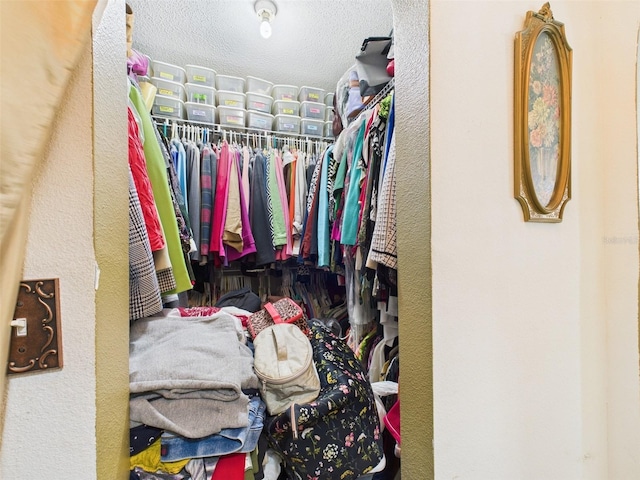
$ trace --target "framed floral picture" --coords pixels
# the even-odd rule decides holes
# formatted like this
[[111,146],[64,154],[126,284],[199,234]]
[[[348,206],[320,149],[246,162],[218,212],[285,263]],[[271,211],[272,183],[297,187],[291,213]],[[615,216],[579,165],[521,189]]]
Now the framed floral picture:
[[516,34],[515,44],[514,103],[514,194],[522,207],[525,221],[548,222],[561,222],[565,205],[571,197],[571,82],[572,52],[565,37],[564,24],[554,19],[549,3],[545,3],[539,12],[527,11],[524,29]]

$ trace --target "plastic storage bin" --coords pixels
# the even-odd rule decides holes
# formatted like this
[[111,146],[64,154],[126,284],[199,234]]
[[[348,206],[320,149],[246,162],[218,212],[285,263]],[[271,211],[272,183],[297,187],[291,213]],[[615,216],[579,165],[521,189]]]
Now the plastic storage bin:
[[246,101],[246,97],[244,93],[237,92],[233,91],[229,91],[217,90],[217,106],[224,106],[240,108],[245,108]]
[[246,110],[242,108],[223,106],[217,106],[217,112],[219,120],[219,124],[222,126],[237,127],[245,127]]
[[251,110],[265,113],[269,114],[271,111],[273,102],[273,98],[270,96],[252,92],[246,92],[246,106],[247,110]]
[[317,88],[304,86],[300,88],[299,101],[303,102],[307,101],[314,102],[319,102],[324,104],[325,93],[326,93],[324,89]]
[[184,103],[179,99],[160,95],[156,95],[152,109],[152,114],[161,116],[181,119],[184,118]]
[[326,93],[324,102],[326,106],[331,107],[333,107],[333,103],[335,94],[332,92],[328,92],[330,93]]
[[215,119],[215,112],[216,108],[214,106],[202,103],[186,102],[185,107],[188,120],[193,121],[207,123],[214,123]]
[[323,136],[325,123],[324,120],[319,120],[303,118],[300,122],[300,130],[301,134],[305,135],[316,136]]
[[293,100],[275,100],[273,106],[273,113],[277,115],[279,114],[292,115],[298,116],[300,112],[300,102]]
[[234,92],[244,93],[245,89],[245,82],[244,78],[237,77],[224,75],[216,75],[216,88],[219,90]]
[[333,130],[333,123],[331,122],[325,122],[324,127],[324,137],[328,137],[330,138],[334,137]]
[[210,87],[215,87],[215,80],[216,72],[212,69],[200,66],[194,65],[186,65],[185,67],[187,82]]
[[301,119],[299,116],[280,114],[274,116],[273,130],[280,132],[299,134],[300,126]]
[[310,118],[325,121],[325,111],[326,107],[324,103],[304,101],[300,105],[300,116],[303,118]]
[[186,71],[182,68],[178,66],[158,61],[153,61],[153,76],[166,80],[182,83],[184,84],[186,81]]
[[325,110],[325,121],[331,121],[332,123],[334,116],[334,108],[332,107],[327,106]]
[[297,100],[299,88],[298,87],[289,85],[274,85],[271,93],[274,101],[281,100]]
[[170,97],[177,98],[183,101],[186,99],[185,88],[181,83],[171,81],[156,77],[151,78],[151,82],[157,89],[157,94]]
[[186,83],[185,88],[188,102],[198,103],[203,104],[211,105],[215,105],[215,97],[216,89],[202,85],[190,83]]
[[252,128],[264,130],[271,130],[274,120],[274,116],[268,113],[264,113],[255,111],[247,111],[247,127]]
[[246,76],[246,92],[253,92],[265,95],[270,95],[273,87],[273,83],[265,80],[250,76]]

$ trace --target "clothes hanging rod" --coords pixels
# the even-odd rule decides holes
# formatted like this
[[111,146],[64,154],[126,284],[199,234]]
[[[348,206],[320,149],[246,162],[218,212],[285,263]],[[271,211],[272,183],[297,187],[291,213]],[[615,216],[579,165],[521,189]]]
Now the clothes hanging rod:
[[362,110],[367,110],[372,108],[379,103],[385,98],[393,91],[395,84],[395,76],[382,88],[382,90],[375,95],[365,106]]
[[263,130],[250,127],[232,126],[224,126],[215,123],[199,122],[177,118],[151,115],[158,125],[170,127],[173,122],[179,125],[189,125],[204,128],[211,128],[214,133],[222,135],[226,133],[233,133],[242,135],[249,134],[257,135],[260,137],[268,136],[275,139],[284,141],[296,138],[304,140],[313,141],[333,142],[336,138],[332,137],[316,136],[283,132],[278,132],[270,130]]

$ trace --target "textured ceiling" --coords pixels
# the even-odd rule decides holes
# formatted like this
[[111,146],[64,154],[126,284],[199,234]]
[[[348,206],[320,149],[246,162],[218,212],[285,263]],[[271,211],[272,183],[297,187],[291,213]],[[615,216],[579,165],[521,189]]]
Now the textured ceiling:
[[179,65],[194,64],[212,68],[221,74],[245,77],[249,75],[265,79],[274,83],[318,87],[333,91],[338,80],[354,62],[354,58],[366,36],[388,36],[393,24],[390,0],[274,0],[278,10],[276,17],[272,22],[273,34],[268,40],[259,35],[259,20],[254,10],[254,0],[127,0],[134,13],[133,45],[135,49],[148,55],[153,59]]

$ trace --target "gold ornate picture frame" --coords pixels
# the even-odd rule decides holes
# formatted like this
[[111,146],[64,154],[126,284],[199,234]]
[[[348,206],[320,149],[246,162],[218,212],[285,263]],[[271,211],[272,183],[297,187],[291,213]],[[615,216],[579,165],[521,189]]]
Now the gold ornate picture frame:
[[539,12],[527,11],[524,29],[516,33],[515,42],[514,98],[514,194],[522,207],[525,221],[542,222],[561,222],[564,208],[571,195],[571,86],[572,52],[565,35],[564,24],[554,19],[549,3],[545,3]]

